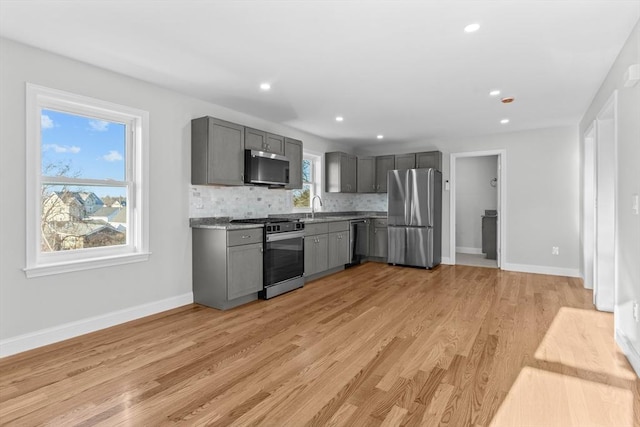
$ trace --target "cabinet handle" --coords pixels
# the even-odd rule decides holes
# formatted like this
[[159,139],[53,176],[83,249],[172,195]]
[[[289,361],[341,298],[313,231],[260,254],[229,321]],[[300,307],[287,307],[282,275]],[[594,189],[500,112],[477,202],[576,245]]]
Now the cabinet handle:
[[241,237],[242,239],[246,239],[252,237],[249,235],[242,235]]

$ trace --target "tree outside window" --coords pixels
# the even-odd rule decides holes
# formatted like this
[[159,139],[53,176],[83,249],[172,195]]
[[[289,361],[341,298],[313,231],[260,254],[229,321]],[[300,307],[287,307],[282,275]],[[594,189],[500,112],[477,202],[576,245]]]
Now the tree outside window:
[[302,172],[303,188],[299,189],[293,190],[293,207],[302,209],[306,208],[310,208],[310,202],[313,196],[314,178],[314,165],[313,160],[304,157],[302,164]]

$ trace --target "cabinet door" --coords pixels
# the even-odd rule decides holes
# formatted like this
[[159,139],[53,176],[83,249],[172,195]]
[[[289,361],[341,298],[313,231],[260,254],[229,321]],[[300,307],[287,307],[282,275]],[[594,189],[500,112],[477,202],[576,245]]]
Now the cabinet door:
[[328,269],[344,265],[350,263],[349,250],[349,231],[344,231],[340,232],[328,233]]
[[410,154],[395,155],[395,169],[401,170],[402,169],[414,169],[416,164],[416,159],[415,154],[412,153]]
[[373,233],[372,242],[372,251],[371,256],[381,258],[387,258],[388,254],[388,244],[387,227],[375,227],[375,226],[371,228]]
[[387,193],[387,172],[394,169],[395,165],[395,157],[392,155],[388,155],[386,156],[380,156],[376,157],[376,192]]
[[285,138],[285,155],[290,162],[289,183],[285,188],[288,189],[302,189],[303,185],[302,176],[303,149],[302,142],[291,138]]
[[304,256],[305,262],[305,271],[304,275],[309,276],[324,271],[328,269],[328,235],[326,234],[310,236],[305,237],[305,252]]
[[376,191],[375,182],[375,157],[357,157],[357,193],[370,193]]
[[264,151],[266,144],[266,133],[262,131],[250,128],[245,128],[245,149],[261,151]]
[[191,151],[191,183],[195,185],[217,184],[230,185],[243,185],[244,161],[244,126],[220,120],[210,117],[203,117],[192,120]]
[[416,153],[416,168],[434,168],[441,171],[442,169],[442,153],[439,151],[433,151],[429,152]]
[[266,136],[264,149],[269,152],[281,155],[285,155],[285,139],[283,136],[267,133]]
[[354,156],[342,153],[340,156],[340,191],[344,193],[356,192],[357,168],[357,158]]
[[263,262],[262,243],[255,244],[227,247],[227,299],[231,300],[257,292],[263,289]]

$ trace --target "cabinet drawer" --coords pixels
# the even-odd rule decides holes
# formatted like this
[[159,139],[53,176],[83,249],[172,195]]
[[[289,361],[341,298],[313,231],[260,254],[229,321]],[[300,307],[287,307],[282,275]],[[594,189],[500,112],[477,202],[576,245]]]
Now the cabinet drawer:
[[305,235],[308,236],[320,234],[324,234],[328,233],[329,227],[328,228],[328,223],[321,223],[313,224],[305,223]]
[[384,219],[374,219],[374,227],[387,227],[388,223],[388,221],[385,217]]
[[257,228],[253,229],[227,230],[227,246],[234,246],[257,243],[262,243],[263,239],[263,228]]
[[328,232],[333,232],[348,231],[349,229],[349,221],[338,221],[336,222],[332,222],[328,223]]

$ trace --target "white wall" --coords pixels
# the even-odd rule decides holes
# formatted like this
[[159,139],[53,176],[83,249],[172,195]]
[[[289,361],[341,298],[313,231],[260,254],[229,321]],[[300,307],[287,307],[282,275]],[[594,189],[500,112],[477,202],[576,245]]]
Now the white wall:
[[[630,65],[640,64],[640,21],[635,27],[581,121],[579,135],[583,135],[614,91],[618,89],[617,118],[617,172],[616,217],[617,221],[616,264],[617,287],[614,310],[615,318],[616,339],[635,368],[636,372],[640,375],[640,324],[633,319],[633,302],[640,302],[640,216],[633,213],[631,208],[632,196],[640,194],[640,82],[633,87],[624,87],[624,75]],[[582,151],[584,141],[580,141]]]
[[[209,115],[303,140],[305,147],[318,152],[341,149],[337,145],[286,127],[258,119],[163,89],[153,85],[4,39],[0,39],[0,94],[0,159],[2,208],[0,214],[0,355],[43,343],[52,338],[60,339],[115,322],[191,302],[191,235],[189,225],[190,162],[190,121],[194,118]],[[147,110],[150,114],[150,250],[152,254],[149,261],[114,267],[28,279],[22,270],[25,266],[25,86],[27,82]]]
[[492,179],[497,178],[497,156],[482,156],[480,157],[464,157],[457,159],[455,183],[456,187],[456,251],[466,253],[481,253],[482,243],[482,217],[487,209],[497,210],[497,187],[491,185]]
[[[403,144],[388,144],[359,148],[356,153],[364,155],[376,155],[439,150],[443,152],[443,180],[449,180],[449,154],[502,149],[506,150],[507,171],[503,181],[507,187],[506,220],[506,262],[503,269],[573,276],[579,276],[579,166],[578,131],[577,126],[525,131],[456,139],[421,141]],[[443,195],[443,258],[450,255],[449,192],[445,191]],[[551,255],[551,246],[559,246],[560,255]]]

